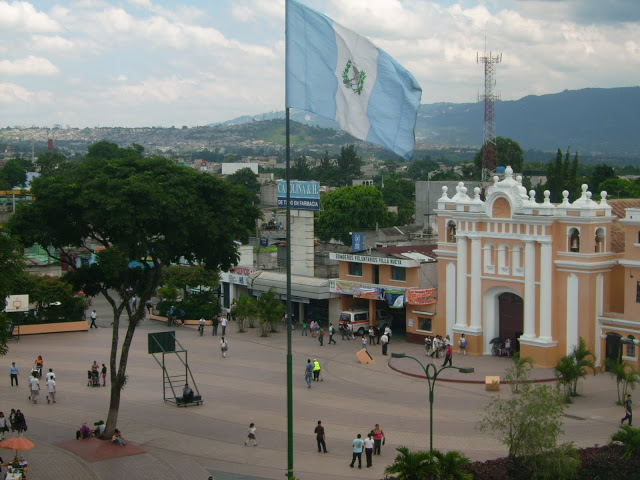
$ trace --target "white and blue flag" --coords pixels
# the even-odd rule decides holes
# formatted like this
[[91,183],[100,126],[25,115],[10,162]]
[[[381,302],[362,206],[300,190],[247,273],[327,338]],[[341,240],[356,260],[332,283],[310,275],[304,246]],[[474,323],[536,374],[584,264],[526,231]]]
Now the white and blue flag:
[[400,65],[384,51],[378,48],[365,38],[342,26],[320,13],[308,8],[294,0],[287,0],[286,27],[286,107],[309,111],[329,119],[337,121],[340,127],[357,138],[380,145],[407,159],[412,158],[415,142],[414,131],[422,90],[412,74]]

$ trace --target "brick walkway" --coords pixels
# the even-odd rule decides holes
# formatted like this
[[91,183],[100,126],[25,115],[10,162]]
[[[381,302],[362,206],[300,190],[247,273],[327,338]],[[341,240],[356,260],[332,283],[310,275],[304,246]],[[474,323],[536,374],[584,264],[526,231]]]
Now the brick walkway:
[[[219,357],[219,337],[212,338],[210,327],[201,338],[195,328],[185,327],[176,330],[179,341],[188,349],[189,362],[205,404],[181,410],[162,401],[162,371],[147,351],[147,333],[168,330],[163,324],[146,320],[137,331],[130,355],[127,384],[123,392],[118,425],[125,439],[145,451],[140,454],[89,462],[60,447],[58,443],[72,441],[81,423],[106,419],[110,389],[86,387],[86,372],[92,362],[107,363],[111,338],[110,317],[105,301],[95,300],[99,328],[86,332],[25,337],[12,344],[5,360],[6,375],[0,377],[0,409],[7,415],[11,408],[21,408],[30,427],[25,436],[35,442],[37,448],[23,453],[30,465],[30,479],[47,480],[127,479],[148,480],[177,479],[206,480],[217,471],[222,480],[252,478],[282,479],[286,472],[287,445],[286,420],[286,344],[284,331],[262,339],[255,330],[240,335],[230,323],[226,337],[230,347],[226,360]],[[405,445],[413,449],[427,449],[429,424],[426,381],[392,371],[377,345],[369,347],[376,364],[360,365],[354,356],[361,343],[337,339],[338,344],[320,346],[317,341],[294,330],[294,422],[295,474],[304,480],[337,479],[381,479],[385,466],[393,461],[396,446]],[[441,450],[458,449],[474,460],[504,455],[505,447],[473,429],[486,403],[497,393],[485,391],[483,385],[438,382],[434,410],[434,445]],[[597,375],[581,383],[583,394],[568,409],[563,440],[573,440],[580,446],[606,443],[622,417],[621,407],[615,405],[615,382],[606,375]],[[57,376],[58,404],[30,404],[27,400],[27,375],[36,355],[43,354],[46,369],[53,368]],[[351,441],[357,433],[365,433],[379,422],[387,436],[387,443],[371,469],[349,469]],[[476,371],[468,377],[452,370],[442,373],[481,380],[487,375],[502,375],[510,360],[493,357],[453,357],[454,365],[473,366]],[[307,358],[318,358],[323,365],[323,380],[307,389],[302,376]],[[394,338],[388,352],[401,351],[423,359],[423,347]],[[318,419],[324,422],[329,454],[318,454],[313,431]],[[243,443],[249,422],[256,422],[259,447],[245,447]],[[21,371],[20,387],[10,387],[8,367],[15,360]],[[409,359],[393,359],[394,367],[419,373],[419,366]],[[549,370],[535,369],[535,378],[549,377]],[[0,452],[6,461],[13,452]]]

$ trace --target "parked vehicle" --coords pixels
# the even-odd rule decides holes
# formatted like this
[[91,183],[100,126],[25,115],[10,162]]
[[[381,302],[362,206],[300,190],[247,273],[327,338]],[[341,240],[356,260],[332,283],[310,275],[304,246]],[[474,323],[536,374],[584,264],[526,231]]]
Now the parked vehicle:
[[[361,336],[369,330],[371,323],[368,310],[343,310],[340,315],[339,321],[339,325],[346,325],[351,324],[355,335]],[[391,325],[393,318],[392,316],[382,310],[377,310],[378,317],[374,323],[375,326],[376,324],[383,329]]]

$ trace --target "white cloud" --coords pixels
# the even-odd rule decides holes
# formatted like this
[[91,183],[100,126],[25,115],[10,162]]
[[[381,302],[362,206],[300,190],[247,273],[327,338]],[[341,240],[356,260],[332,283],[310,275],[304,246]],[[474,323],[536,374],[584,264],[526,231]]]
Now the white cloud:
[[66,51],[72,50],[74,46],[74,42],[63,37],[59,36],[33,35],[30,40],[29,44],[29,48],[34,51],[54,52],[59,53]]
[[31,91],[19,85],[12,83],[0,83],[0,104],[23,103],[51,103],[52,96],[50,92],[42,91]]
[[19,1],[9,3],[3,0],[0,0],[0,31],[11,32],[44,33],[58,32],[62,29],[57,22],[44,13],[37,11],[30,3]]
[[49,76],[57,74],[59,70],[48,59],[32,56],[31,55],[25,58],[16,60],[15,61],[5,60],[0,61],[0,73],[5,75],[14,76],[28,75],[31,76]]

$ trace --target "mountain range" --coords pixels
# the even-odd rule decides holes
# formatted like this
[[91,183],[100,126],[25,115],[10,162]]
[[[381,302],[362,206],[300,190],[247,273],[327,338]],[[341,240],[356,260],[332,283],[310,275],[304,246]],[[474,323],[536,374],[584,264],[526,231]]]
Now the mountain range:
[[[569,148],[578,152],[636,156],[640,154],[640,87],[590,88],[578,90],[568,90],[553,94],[527,96],[515,101],[499,101],[495,103],[495,135],[515,139],[524,150],[533,149],[547,151]],[[419,109],[416,126],[417,148],[435,145],[478,146],[482,144],[484,109],[483,102],[458,104],[444,103],[422,104]],[[301,111],[291,111],[292,120],[305,124],[328,128],[338,129],[337,123],[310,113]],[[252,116],[242,116],[221,124],[230,126],[265,120],[285,118],[283,110]]]

